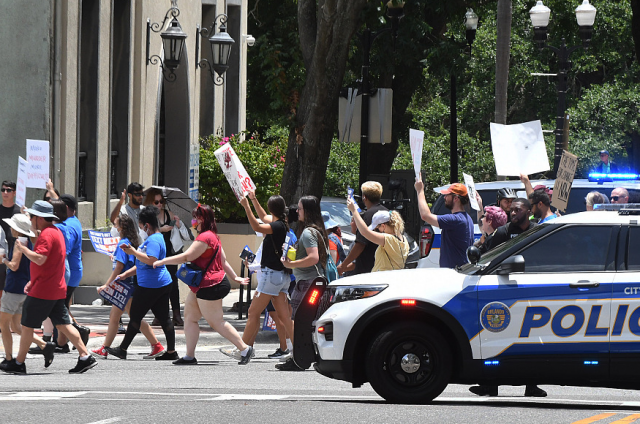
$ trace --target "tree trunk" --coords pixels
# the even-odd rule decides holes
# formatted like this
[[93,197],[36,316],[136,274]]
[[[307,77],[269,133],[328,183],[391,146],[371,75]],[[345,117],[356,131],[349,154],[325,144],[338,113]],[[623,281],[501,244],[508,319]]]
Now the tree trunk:
[[281,190],[281,194],[288,203],[294,202],[304,195],[322,196],[331,144],[338,114],[338,98],[344,75],[351,39],[359,24],[359,15],[367,0],[298,0],[298,15],[301,46],[306,68],[306,81],[296,113],[296,123],[290,132],[289,140]]

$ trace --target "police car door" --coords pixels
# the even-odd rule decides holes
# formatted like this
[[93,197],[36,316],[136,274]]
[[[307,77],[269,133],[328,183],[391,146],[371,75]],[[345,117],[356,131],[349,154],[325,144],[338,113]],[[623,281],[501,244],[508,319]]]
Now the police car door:
[[517,247],[510,256],[522,255],[525,262],[525,272],[499,276],[496,268],[479,279],[478,293],[481,328],[480,335],[481,355],[485,362],[512,376],[539,378],[543,376],[554,378],[566,373],[593,377],[608,375],[611,296],[615,264],[615,242],[611,242],[619,229],[609,226],[565,225],[550,233],[541,231]]

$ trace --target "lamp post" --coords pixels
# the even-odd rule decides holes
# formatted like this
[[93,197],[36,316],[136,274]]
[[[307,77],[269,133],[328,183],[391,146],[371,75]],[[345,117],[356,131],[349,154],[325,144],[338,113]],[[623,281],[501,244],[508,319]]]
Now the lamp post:
[[387,4],[387,16],[391,18],[392,24],[391,28],[386,28],[376,31],[372,31],[367,28],[361,33],[357,34],[360,40],[363,51],[362,77],[360,95],[362,96],[361,101],[361,128],[360,151],[359,182],[360,186],[367,180],[368,176],[369,118],[369,105],[371,90],[369,77],[370,59],[370,51],[373,41],[382,34],[392,30],[393,37],[397,36],[398,21],[404,17],[404,1],[400,0],[389,0]]
[[[196,31],[196,61],[198,57],[200,44],[199,40],[201,35],[205,37],[211,35],[208,39],[210,45],[212,56],[212,60],[210,63],[207,59],[203,59],[196,63],[196,69],[208,67],[213,84],[218,86],[223,84],[224,80],[223,75],[229,67],[228,65],[231,49],[235,42],[231,36],[226,32],[226,26],[228,18],[227,14],[221,14],[216,16],[210,27],[200,29],[199,24]],[[218,22],[220,26],[220,31],[216,33]]]
[[[457,128],[457,92],[456,83],[455,66],[452,66],[450,74],[450,184],[458,182],[458,151]],[[464,22],[466,29],[466,37],[470,56],[473,42],[475,39],[479,18],[471,8],[466,12]]]
[[[183,48],[187,36],[183,31],[177,19],[180,13],[177,4],[177,0],[172,0],[172,6],[166,13],[162,23],[151,23],[150,19],[147,19],[147,41],[146,50],[147,64],[160,65],[165,79],[170,82],[176,79],[175,69],[179,66]],[[163,43],[164,55],[164,61],[160,56],[156,55],[150,56],[150,36],[152,31],[157,33],[164,27],[169,18],[172,18],[166,30],[160,34]]]
[[596,8],[590,4],[588,0],[583,0],[583,3],[577,7],[575,11],[577,22],[580,28],[579,33],[582,40],[582,45],[567,47],[565,39],[562,37],[562,42],[560,47],[556,47],[546,44],[547,36],[547,27],[549,23],[550,15],[550,9],[544,5],[542,1],[537,1],[537,4],[529,11],[532,24],[534,28],[534,39],[540,50],[547,48],[557,55],[559,69],[557,75],[557,84],[558,100],[556,118],[554,159],[554,167],[553,172],[554,178],[557,173],[563,149],[563,144],[564,124],[566,108],[567,74],[571,66],[569,56],[576,50],[581,47],[588,49],[593,31],[593,26],[596,14]]

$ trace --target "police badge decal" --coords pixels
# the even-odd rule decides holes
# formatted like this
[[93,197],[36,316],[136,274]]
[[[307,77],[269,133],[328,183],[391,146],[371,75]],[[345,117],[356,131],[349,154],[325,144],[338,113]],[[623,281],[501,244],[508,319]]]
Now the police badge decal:
[[483,328],[491,332],[500,332],[506,329],[510,322],[510,310],[506,305],[500,302],[493,302],[486,305],[481,311],[480,320]]

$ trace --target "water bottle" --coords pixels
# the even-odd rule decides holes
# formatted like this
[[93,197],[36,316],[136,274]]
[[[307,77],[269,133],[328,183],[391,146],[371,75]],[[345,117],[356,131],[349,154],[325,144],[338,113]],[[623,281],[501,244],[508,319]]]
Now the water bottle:
[[97,298],[99,299],[95,299],[92,303],[93,306],[103,306],[103,299],[101,298]]

